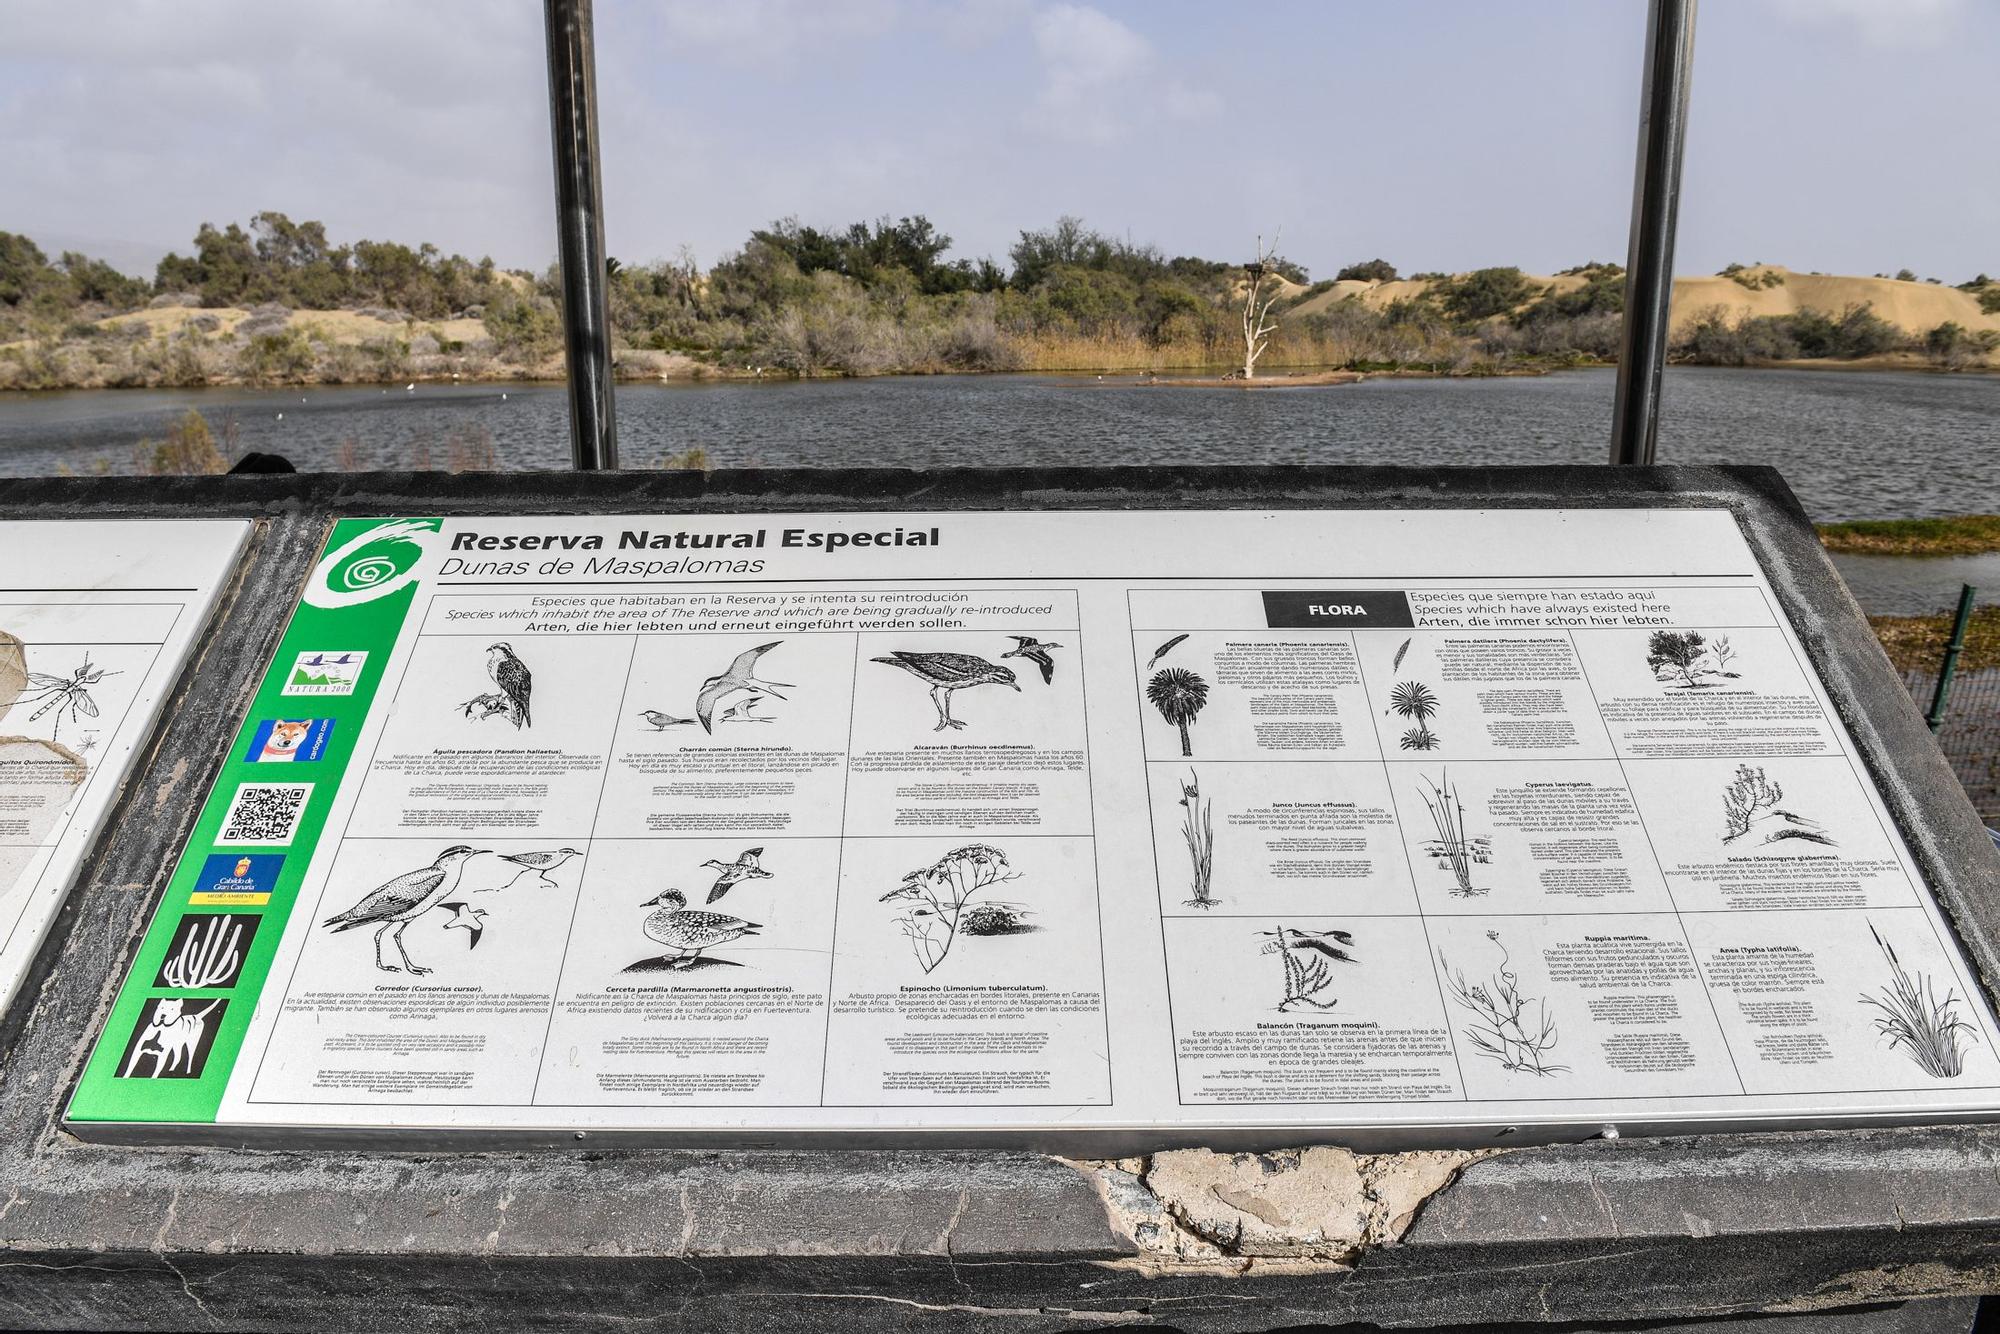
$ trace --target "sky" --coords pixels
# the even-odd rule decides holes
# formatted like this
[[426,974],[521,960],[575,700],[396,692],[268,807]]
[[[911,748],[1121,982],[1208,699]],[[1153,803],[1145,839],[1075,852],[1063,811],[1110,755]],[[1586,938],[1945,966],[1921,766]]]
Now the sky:
[[[672,257],[685,245],[705,268],[741,245],[751,229],[788,215],[821,227],[921,212],[955,239],[954,255],[1003,257],[1019,233],[1072,213],[1102,231],[1179,254],[1242,260],[1263,235],[1318,277],[1378,255],[1408,272],[1516,264],[1534,273],[1625,255],[1646,4],[1641,0],[1314,0],[1242,4],[1030,0],[596,0],[606,247],[626,263]],[[244,221],[265,208],[324,221],[335,240],[394,239],[539,270],[555,255],[541,6],[489,0],[351,0],[315,5],[252,0],[16,0],[0,20],[0,226],[143,271],[205,221]],[[1711,272],[1734,260],[1848,274],[1910,269],[1951,282],[2000,269],[2000,186],[1988,101],[2000,45],[2000,5],[1988,0],[1709,0],[1700,10],[1677,272]]]

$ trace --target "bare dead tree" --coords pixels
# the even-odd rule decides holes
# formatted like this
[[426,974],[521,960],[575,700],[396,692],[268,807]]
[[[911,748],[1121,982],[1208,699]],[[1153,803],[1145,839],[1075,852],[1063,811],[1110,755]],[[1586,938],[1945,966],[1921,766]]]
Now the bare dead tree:
[[1242,313],[1242,327],[1245,340],[1244,379],[1254,378],[1256,360],[1262,355],[1278,325],[1271,315],[1272,309],[1283,289],[1279,276],[1271,261],[1276,258],[1280,230],[1267,250],[1259,234],[1255,261],[1245,266],[1246,279],[1245,302]]

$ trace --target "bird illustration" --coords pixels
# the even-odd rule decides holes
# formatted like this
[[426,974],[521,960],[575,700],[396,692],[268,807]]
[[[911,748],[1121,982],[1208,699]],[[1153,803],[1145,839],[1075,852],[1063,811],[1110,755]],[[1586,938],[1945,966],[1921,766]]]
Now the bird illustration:
[[950,717],[950,696],[953,691],[983,684],[1005,685],[1018,692],[1015,675],[1010,669],[990,663],[976,656],[951,652],[923,653],[896,651],[888,656],[871,658],[872,661],[898,667],[930,684],[932,700],[938,711],[938,722],[933,730],[962,729],[966,724]]
[[754,674],[757,662],[763,655],[784,641],[773,641],[747,650],[735,657],[726,671],[705,681],[697,698],[697,716],[705,731],[712,734],[715,706],[725,697],[739,691],[757,689],[781,699],[787,698],[773,687],[794,688],[787,683],[770,682],[756,678]]
[[646,721],[657,731],[662,731],[669,727],[695,724],[697,719],[677,717],[655,710],[644,710],[637,715]]
[[719,873],[707,896],[706,902],[713,903],[720,899],[739,881],[752,878],[770,878],[772,873],[761,868],[759,860],[764,849],[759,847],[746,850],[732,863],[726,863],[716,859],[711,859],[701,864],[705,868],[715,868]]
[[530,700],[532,689],[532,673],[506,642],[498,642],[488,646],[487,670],[490,677],[510,703],[516,727],[531,725]]
[[759,932],[760,924],[721,914],[687,908],[685,896],[678,890],[670,889],[639,906],[657,908],[644,921],[642,929],[648,937],[668,947],[672,954],[671,966],[682,968],[693,966],[705,950]]
[[751,711],[765,697],[757,694],[753,694],[724,710],[717,722],[744,722],[767,723],[776,722],[774,717],[753,717]]
[[443,925],[445,930],[463,928],[469,933],[468,948],[475,948],[483,934],[483,922],[486,912],[482,909],[470,908],[464,902],[439,903],[440,908],[454,912],[454,917]]
[[1172,638],[1162,644],[1156,649],[1147,663],[1145,670],[1151,671],[1156,663],[1189,637],[1185,632]]
[[1040,670],[1045,684],[1052,684],[1055,666],[1048,650],[1065,647],[1059,643],[1039,640],[1029,636],[1009,635],[1017,644],[1016,649],[1000,654],[1002,658],[1017,657],[1024,658],[1036,663]]
[[552,851],[535,851],[509,855],[503,854],[500,859],[538,873],[544,880],[548,880],[548,873],[579,854],[574,848],[563,847]]
[[[407,971],[419,977],[433,970],[413,963],[401,939],[409,923],[438,905],[456,887],[465,863],[477,850],[465,845],[455,845],[444,850],[431,866],[400,875],[378,887],[353,907],[322,922],[336,933],[364,926],[375,925],[375,961],[378,969],[389,972]],[[402,970],[382,960],[383,935],[393,932],[394,942],[403,962]]]

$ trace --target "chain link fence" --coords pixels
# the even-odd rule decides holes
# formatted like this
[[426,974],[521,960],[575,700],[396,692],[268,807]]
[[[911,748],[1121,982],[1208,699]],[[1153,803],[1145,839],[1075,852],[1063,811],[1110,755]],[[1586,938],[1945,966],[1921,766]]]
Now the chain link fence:
[[[1944,722],[1936,734],[1938,743],[1982,818],[1990,826],[2000,827],[2000,668],[1956,672],[1951,685]],[[1904,680],[1920,713],[1929,709],[1937,685],[1938,667],[1904,670]]]

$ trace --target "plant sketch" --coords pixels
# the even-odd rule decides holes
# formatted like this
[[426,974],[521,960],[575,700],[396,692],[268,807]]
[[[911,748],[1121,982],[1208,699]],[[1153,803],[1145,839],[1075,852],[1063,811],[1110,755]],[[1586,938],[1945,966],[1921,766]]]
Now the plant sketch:
[[458,707],[466,717],[478,721],[497,716],[511,722],[517,730],[531,724],[532,672],[505,641],[487,646],[486,674],[497,687],[497,691],[478,695]]
[[1716,684],[1710,678],[1737,679],[1741,673],[1730,669],[1729,664],[1738,654],[1726,635],[1718,635],[1712,642],[1700,632],[1659,630],[1649,635],[1647,665],[1656,680],[1674,689],[1700,689]]
[[237,974],[243,959],[238,947],[242,933],[242,918],[229,915],[209,915],[189,933],[178,952],[163,965],[161,976],[167,985],[182,990],[197,990],[224,985]]
[[1879,1012],[1872,1023],[1892,1049],[1902,1049],[1917,1066],[1933,1078],[1955,1078],[1962,1072],[1967,1033],[1976,1036],[1975,1026],[1958,1016],[1960,999],[1952,989],[1939,999],[1929,974],[1907,970],[1901,963],[1893,947],[1870,921],[1869,930],[1886,959],[1892,979],[1874,995],[1862,994],[1859,1002]]
[[1491,862],[1491,836],[1468,836],[1465,823],[1465,812],[1457,790],[1451,783],[1446,769],[1434,785],[1426,775],[1420,778],[1424,789],[1420,791],[1438,835],[1422,844],[1425,854],[1435,859],[1438,868],[1451,870],[1455,883],[1450,892],[1453,897],[1469,897],[1487,894],[1490,888],[1473,885],[1473,866]]
[[667,952],[659,957],[641,960],[627,967],[624,972],[656,971],[663,968],[677,970],[714,966],[743,966],[732,959],[702,958],[705,951],[760,932],[761,924],[718,913],[687,908],[685,896],[678,889],[669,889],[639,905],[655,909],[642,923],[643,934],[666,947]]
[[1766,826],[1757,842],[1767,844],[1791,840],[1799,840],[1827,846],[1838,846],[1837,841],[1825,832],[1819,823],[1776,806],[1783,797],[1783,787],[1767,777],[1762,767],[1738,764],[1734,777],[1723,791],[1724,819],[1723,843],[1727,844],[1748,836],[1760,825]]
[[930,696],[939,716],[933,731],[964,728],[967,723],[950,717],[950,697],[954,691],[986,684],[1004,685],[1018,692],[1019,687],[1012,669],[996,665],[974,655],[948,652],[916,652],[894,651],[887,656],[875,657],[871,661],[900,668],[930,685]]
[[1392,675],[1400,669],[1401,663],[1408,652],[1413,642],[1413,637],[1408,637],[1400,644],[1393,655],[1391,671]]
[[1040,641],[1030,636],[1008,635],[1016,644],[1016,648],[1000,654],[1001,658],[1019,657],[1033,662],[1039,667],[1044,684],[1052,684],[1056,665],[1049,650],[1065,647],[1060,643],[1049,641]]
[[27,720],[32,724],[54,711],[52,739],[58,740],[65,715],[74,726],[83,717],[98,718],[100,710],[89,689],[109,677],[122,674],[93,667],[87,650],[81,663],[66,675],[55,675],[34,671],[27,671],[27,687],[16,702],[25,705],[39,702],[39,706]]
[[1441,950],[1438,957],[1451,1000],[1474,1015],[1476,1020],[1462,1032],[1471,1046],[1482,1055],[1499,1062],[1504,1069],[1548,1076],[1567,1071],[1569,1067],[1549,1062],[1546,1057],[1557,1046],[1558,1034],[1544,999],[1523,996],[1517,975],[1511,970],[1509,954],[1497,930],[1487,930],[1486,938],[1500,948],[1500,963],[1485,982],[1468,982],[1463,969],[1453,969]]
[[880,902],[898,904],[897,922],[926,975],[943,963],[963,926],[969,925],[968,905],[973,896],[996,884],[1019,878],[1002,850],[983,844],[971,844],[953,850],[926,867],[906,873],[901,885],[880,897]]
[[1188,633],[1182,633],[1167,640],[1157,647],[1147,662],[1145,670],[1150,671],[1156,666],[1160,659],[1166,656],[1175,648],[1190,637]]
[[1184,901],[1184,905],[1211,909],[1218,901],[1212,893],[1214,838],[1211,815],[1211,800],[1200,793],[1198,774],[1191,769],[1189,779],[1178,783],[1182,794],[1178,804],[1184,809],[1181,830],[1190,855],[1193,897]]
[[1428,721],[1439,709],[1439,699],[1423,684],[1416,682],[1404,682],[1396,684],[1391,693],[1391,709],[1405,719],[1413,719],[1415,724],[1403,733],[1399,744],[1401,749],[1428,751],[1439,748],[1442,738],[1428,729]]
[[1166,722],[1178,728],[1183,757],[1192,757],[1191,726],[1207,701],[1209,685],[1201,676],[1183,667],[1162,668],[1151,677],[1146,688],[1147,697]]
[[1333,963],[1353,964],[1359,962],[1344,948],[1353,946],[1353,934],[1342,930],[1306,931],[1280,925],[1274,930],[1257,934],[1271,938],[1260,947],[1260,953],[1281,955],[1284,971],[1283,996],[1274,1009],[1285,1013],[1298,1004],[1320,1009],[1331,1009],[1338,1004],[1338,997],[1323,1001],[1318,997],[1333,985]]

